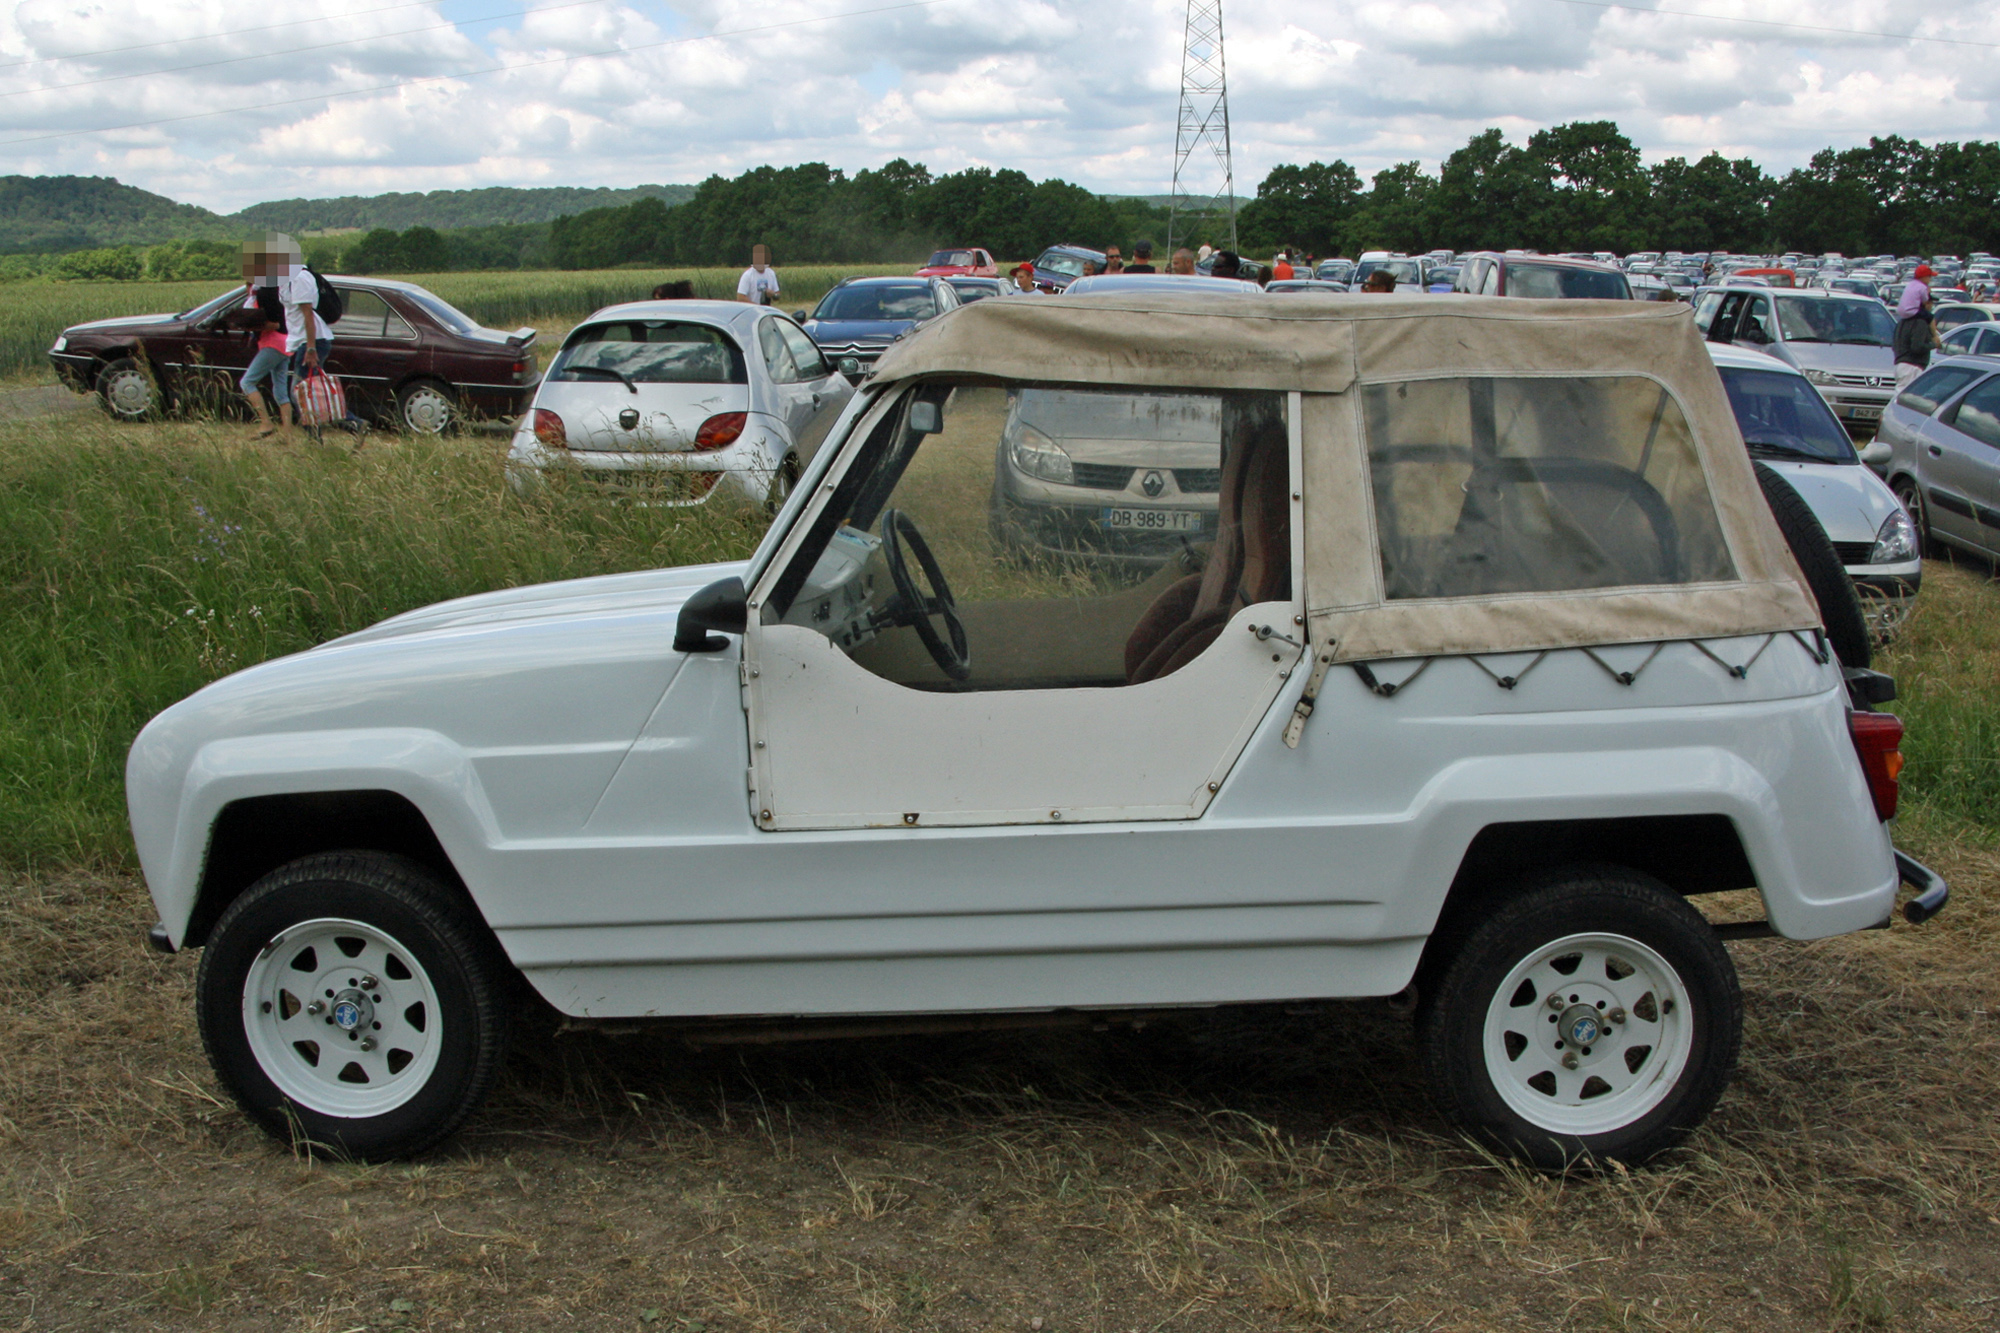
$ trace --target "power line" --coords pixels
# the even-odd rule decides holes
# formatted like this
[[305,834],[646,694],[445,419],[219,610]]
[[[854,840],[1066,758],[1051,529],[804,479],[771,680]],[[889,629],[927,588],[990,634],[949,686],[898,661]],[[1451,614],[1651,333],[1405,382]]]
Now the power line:
[[[112,82],[176,74],[234,64],[362,44],[388,38],[459,27],[459,23],[447,22],[288,49],[262,52],[180,66],[172,66],[137,72],[1,92],[3,98],[94,86]],[[606,3],[606,0],[564,0],[560,3],[464,20],[465,23],[480,23],[589,5]]]
[[1646,7],[1603,0],[1556,0],[1567,5],[1604,10],[1618,10],[1638,14],[1655,14],[1724,23],[1733,23],[1834,35],[1872,37],[1907,42],[1920,42],[1989,49],[2000,49],[2000,42],[1987,42],[1794,23]]
[[68,60],[85,61],[105,56],[213,40],[316,23],[340,21],[373,14],[433,4],[438,0],[402,0],[398,3],[335,15],[319,16],[220,32],[65,55],[39,57],[0,63],[0,70]]
[[360,96],[424,84],[462,80],[494,74],[620,56],[645,51],[833,21],[929,7],[944,0],[904,0],[900,3],[859,10],[752,26],[693,37],[677,38],[611,49],[489,67],[452,74],[409,78],[366,87],[172,117],[159,117],[131,123],[0,140],[1,147],[153,127]]

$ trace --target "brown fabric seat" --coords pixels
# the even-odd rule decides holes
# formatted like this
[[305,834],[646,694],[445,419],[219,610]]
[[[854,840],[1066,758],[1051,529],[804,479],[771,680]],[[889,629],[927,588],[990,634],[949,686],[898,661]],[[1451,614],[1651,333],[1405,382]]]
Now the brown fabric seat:
[[1217,537],[1209,563],[1200,574],[1188,576],[1166,589],[1139,619],[1128,641],[1125,656],[1128,683],[1136,684],[1168,675],[1187,664],[1213,643],[1238,608],[1257,602],[1282,598],[1289,594],[1289,466],[1287,438],[1282,422],[1265,422],[1246,431],[1224,459]]

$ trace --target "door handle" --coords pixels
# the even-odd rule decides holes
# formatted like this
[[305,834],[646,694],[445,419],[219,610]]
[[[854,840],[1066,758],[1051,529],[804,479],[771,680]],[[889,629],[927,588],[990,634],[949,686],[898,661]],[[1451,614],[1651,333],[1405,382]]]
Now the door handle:
[[1941,458],[1943,453],[1942,447],[1932,444],[1927,446],[1927,451],[1929,455],[1935,458]]
[[812,400],[813,406],[817,409],[821,404],[822,399],[820,394],[816,392],[812,396]]

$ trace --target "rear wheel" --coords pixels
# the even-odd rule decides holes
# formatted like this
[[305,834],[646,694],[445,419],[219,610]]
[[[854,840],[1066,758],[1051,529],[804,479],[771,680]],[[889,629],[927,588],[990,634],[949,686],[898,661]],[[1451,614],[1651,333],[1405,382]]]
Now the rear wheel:
[[402,431],[419,434],[441,435],[457,423],[457,408],[455,396],[449,387],[434,381],[419,381],[402,387],[395,395],[397,422]]
[[774,514],[787,502],[800,477],[800,466],[796,455],[788,455],[775,472],[767,497],[766,506],[768,511]]
[[143,421],[157,415],[161,406],[162,396],[153,378],[135,358],[123,357],[107,363],[96,376],[95,388],[101,403],[109,415],[119,420],[131,422]]
[[1419,1040],[1435,1098],[1446,1116],[1493,1145],[1548,1170],[1607,1159],[1637,1164],[1674,1145],[1708,1116],[1728,1082],[1740,1046],[1741,998],[1732,962],[1713,930],[1684,898],[1636,873],[1607,868],[1569,872],[1526,889],[1465,934],[1429,978],[1419,1012]]
[[304,858],[257,881],[223,913],[205,946],[197,982],[200,1027],[211,1062],[246,1114],[278,1138],[312,1143],[365,1160],[398,1157],[421,1151],[454,1130],[483,1098],[498,1068],[505,1030],[504,961],[447,888],[423,867],[399,857],[368,853],[337,853]]

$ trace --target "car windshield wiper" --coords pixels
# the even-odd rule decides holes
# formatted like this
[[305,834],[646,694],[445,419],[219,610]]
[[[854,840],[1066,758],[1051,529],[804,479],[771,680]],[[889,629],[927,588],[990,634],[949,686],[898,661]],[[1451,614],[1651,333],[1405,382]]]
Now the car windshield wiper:
[[1869,337],[1843,338],[1835,341],[1841,345],[1889,346],[1888,342]]
[[580,365],[563,366],[562,373],[584,375],[592,374],[608,376],[624,384],[632,394],[638,394],[636,384],[629,376],[611,367]]
[[1794,445],[1762,440],[1745,440],[1746,446],[1752,453],[1766,453],[1778,457],[1802,459],[1806,461],[1821,462],[1831,461],[1821,455],[1810,450]]

